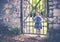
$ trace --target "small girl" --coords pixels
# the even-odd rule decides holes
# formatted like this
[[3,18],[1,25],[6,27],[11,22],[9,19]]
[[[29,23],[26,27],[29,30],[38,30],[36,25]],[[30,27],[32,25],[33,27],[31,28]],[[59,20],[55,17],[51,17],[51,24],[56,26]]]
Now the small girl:
[[41,18],[40,13],[38,12],[36,12],[36,15],[33,19],[34,22],[35,20],[34,28],[36,28],[38,36],[39,34],[40,36],[40,29],[42,29]]

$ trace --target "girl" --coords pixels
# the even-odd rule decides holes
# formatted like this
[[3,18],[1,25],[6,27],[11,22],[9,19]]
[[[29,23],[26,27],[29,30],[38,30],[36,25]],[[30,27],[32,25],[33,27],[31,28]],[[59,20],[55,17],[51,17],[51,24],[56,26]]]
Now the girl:
[[35,21],[34,27],[36,28],[38,36],[39,34],[40,36],[40,29],[42,29],[41,18],[40,14],[37,10],[36,15],[33,19],[33,21]]

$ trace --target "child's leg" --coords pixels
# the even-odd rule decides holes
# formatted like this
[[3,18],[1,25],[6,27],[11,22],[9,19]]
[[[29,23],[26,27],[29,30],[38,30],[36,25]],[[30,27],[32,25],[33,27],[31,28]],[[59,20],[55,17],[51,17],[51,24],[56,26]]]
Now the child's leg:
[[37,29],[37,34],[40,35],[40,29]]

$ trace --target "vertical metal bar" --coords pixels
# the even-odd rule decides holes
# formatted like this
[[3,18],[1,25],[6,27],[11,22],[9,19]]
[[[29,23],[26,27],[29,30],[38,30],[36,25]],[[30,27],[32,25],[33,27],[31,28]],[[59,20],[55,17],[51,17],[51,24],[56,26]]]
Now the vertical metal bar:
[[[38,9],[40,12],[40,4],[39,2]],[[40,29],[41,30],[40,28],[39,33],[41,33]]]
[[44,33],[44,26],[45,28],[44,23],[44,17],[43,20],[43,35]]
[[21,1],[20,5],[21,3],[20,10],[21,8],[20,13],[21,11],[20,16],[20,20],[21,30],[21,34],[23,34],[23,18],[22,7],[22,0]]
[[[45,14],[47,20],[47,0],[43,1],[45,2],[45,9],[46,7],[45,11],[46,10],[45,12],[46,16]],[[47,24],[46,27],[47,29]],[[46,23],[47,23],[47,22],[46,21]],[[47,34],[47,31],[46,32]]]
[[[49,2],[48,4],[49,0],[45,0],[47,1],[47,17],[50,17],[49,16]],[[47,20],[47,33],[49,29],[49,24]],[[49,18],[47,18],[47,19],[48,19]]]
[[47,17],[49,17],[49,2],[48,4],[49,0],[47,0]]
[[[29,34],[30,32],[30,15],[29,17]],[[30,4],[29,6],[29,14],[30,12]],[[29,1],[30,3],[30,0]]]
[[[34,33],[34,28],[32,26],[32,33]],[[32,10],[32,14],[33,12],[34,11],[32,6],[32,9],[33,11]],[[32,5],[33,5],[33,4],[33,0],[32,1]],[[31,22],[33,23],[32,20]]]

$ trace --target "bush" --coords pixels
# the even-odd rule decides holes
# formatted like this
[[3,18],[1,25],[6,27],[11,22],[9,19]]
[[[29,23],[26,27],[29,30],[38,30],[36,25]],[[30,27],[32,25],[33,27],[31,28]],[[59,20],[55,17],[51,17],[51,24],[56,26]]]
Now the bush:
[[19,34],[20,33],[20,29],[16,27],[17,28],[13,28],[9,31],[13,34]]
[[0,33],[4,33],[4,34],[9,31],[8,28],[9,27],[3,24],[0,24]]
[[9,25],[1,24],[0,25],[0,33],[5,34],[10,34],[8,33],[13,34],[19,34],[20,33],[20,29],[17,27],[13,28],[8,26]]
[[30,17],[33,17],[31,16],[35,17],[36,15],[36,13],[34,12],[30,12]]

